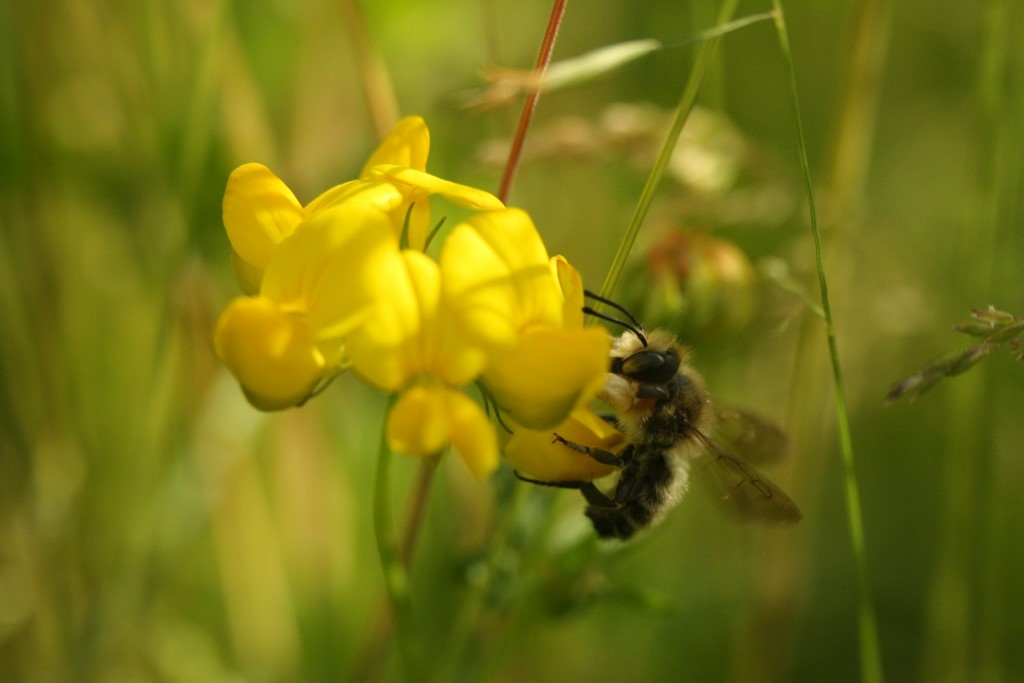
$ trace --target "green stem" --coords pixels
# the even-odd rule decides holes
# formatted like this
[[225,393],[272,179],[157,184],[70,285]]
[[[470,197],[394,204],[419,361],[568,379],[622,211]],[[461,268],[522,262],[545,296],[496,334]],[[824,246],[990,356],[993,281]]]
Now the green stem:
[[865,541],[859,491],[855,471],[853,449],[843,380],[823,259],[823,252],[810,169],[802,123],[796,79],[781,0],[773,0],[778,38],[782,52],[788,66],[789,87],[797,139],[797,145],[807,198],[823,312],[834,381],[839,438],[842,453],[851,546],[855,559],[859,598],[858,619],[862,681],[879,683],[884,680],[875,612],[868,579]]
[[[612,293],[652,202],[656,190],[677,144],[678,138],[693,107],[712,58],[725,31],[714,32],[700,47],[676,111],[672,125],[649,175],[631,219],[600,291],[600,296],[609,297]],[[725,0],[719,10],[718,25],[725,28],[735,11],[739,0]]]
[[[465,667],[465,656],[474,631],[478,627],[485,608],[485,602],[498,573],[498,563],[508,548],[510,532],[516,520],[517,513],[526,494],[527,486],[517,482],[512,497],[505,507],[492,535],[487,553],[480,566],[480,571],[468,588],[452,626],[445,649],[433,680],[438,681],[459,680],[460,667]],[[480,680],[478,674],[473,680]]]
[[[353,668],[353,680],[367,682],[380,680],[387,653],[394,635],[395,626],[390,596],[381,596],[373,618],[365,644]],[[417,478],[407,503],[407,507],[399,552],[402,563],[407,572],[411,563],[424,516],[425,506],[431,486],[441,455],[421,460]]]
[[[399,648],[401,653],[407,680],[416,680],[422,672],[419,643],[416,633],[408,572],[402,561],[402,554],[392,519],[390,485],[390,466],[392,454],[387,445],[386,430],[386,416],[380,442],[373,505],[374,528],[386,590],[393,612],[397,631]],[[384,416],[390,413],[395,401],[395,396],[391,396]]]

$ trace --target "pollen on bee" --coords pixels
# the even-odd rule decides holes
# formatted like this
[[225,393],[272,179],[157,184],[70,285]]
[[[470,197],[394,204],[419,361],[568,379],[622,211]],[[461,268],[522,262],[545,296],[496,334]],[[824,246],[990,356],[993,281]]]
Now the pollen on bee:
[[635,392],[632,387],[630,381],[623,376],[609,373],[606,378],[603,390],[600,395],[600,399],[606,403],[616,412],[623,413],[631,409],[635,402]]

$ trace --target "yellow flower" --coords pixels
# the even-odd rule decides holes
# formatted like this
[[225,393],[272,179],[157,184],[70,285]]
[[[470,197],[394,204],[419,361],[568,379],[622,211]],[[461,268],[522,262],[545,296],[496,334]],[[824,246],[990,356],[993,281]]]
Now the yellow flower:
[[474,381],[488,362],[485,352],[453,324],[453,312],[442,294],[440,269],[436,263],[422,252],[405,250],[394,254],[381,265],[385,278],[390,282],[385,303],[378,307],[376,314],[349,336],[346,348],[354,369],[367,380],[386,391],[400,391],[400,395],[388,418],[387,435],[390,448],[405,454],[424,457],[436,454],[451,443],[477,477],[492,472],[498,462],[497,438],[489,421],[480,406],[460,392],[460,388]]
[[512,208],[478,215],[454,228],[442,248],[440,259],[446,293],[458,314],[458,321],[464,331],[490,349],[511,350],[518,344],[523,328],[531,322],[560,326],[562,301],[557,281],[552,278],[547,251],[532,221],[523,210]]
[[483,350],[453,324],[454,312],[446,299],[442,297],[440,268],[430,257],[418,251],[404,250],[393,254],[379,264],[381,278],[389,283],[385,296],[373,317],[352,333],[348,340],[347,350],[353,366],[367,380],[386,391],[398,390],[411,379],[424,374],[432,375],[450,386],[461,386],[473,381],[486,366],[487,357]]
[[516,426],[504,450],[505,456],[516,469],[528,477],[544,481],[589,481],[606,476],[615,471],[613,466],[602,464],[587,455],[567,447],[563,444],[554,442],[553,433],[575,443],[616,453],[626,445],[626,438],[616,428],[588,409],[580,409],[573,412],[571,416],[552,430],[531,430]]
[[506,209],[478,215],[455,228],[441,250],[441,264],[446,292],[458,314],[457,321],[462,332],[488,349],[495,356],[483,375],[500,408],[519,424],[532,429],[546,429],[559,423],[575,409],[586,405],[601,390],[607,370],[610,339],[601,327],[582,328],[583,291],[577,274],[563,257],[550,258],[529,216],[519,209]]
[[278,244],[292,234],[307,214],[290,189],[263,164],[249,163],[235,169],[229,177],[222,204],[223,220],[232,248],[232,266],[241,289],[249,295],[258,291],[263,272]]
[[237,378],[251,403],[261,410],[276,410],[301,403],[321,380],[343,363],[344,337],[375,314],[383,293],[389,288],[388,265],[397,250],[397,240],[391,227],[391,210],[404,199],[392,184],[366,181],[345,200],[318,211],[302,223],[302,227],[277,245],[266,264],[257,296],[235,298],[221,315],[213,338],[218,356]]
[[427,198],[433,194],[439,194],[461,205],[478,210],[493,210],[503,208],[502,202],[489,193],[479,189],[445,180],[427,173],[426,168],[430,144],[429,131],[423,119],[417,116],[409,116],[402,119],[369,159],[363,168],[360,177],[386,181],[397,185],[406,198],[400,217],[403,221],[410,206],[408,231],[408,243],[410,248],[422,251],[425,247],[428,233],[432,226],[430,206]]
[[214,338],[216,351],[220,359],[239,381],[246,396],[253,406],[262,410],[273,410],[291,406],[300,402],[310,393],[329,367],[330,361],[316,343],[315,336],[305,315],[298,311],[291,311],[266,297],[239,297],[232,301],[219,318]]
[[524,331],[522,340],[514,351],[497,357],[484,373],[485,380],[500,407],[518,424],[534,429],[544,429],[555,426],[574,410],[589,403],[602,389],[607,370],[610,341],[606,333],[598,327],[576,330],[538,327]]
[[[427,174],[430,135],[420,117],[404,118],[370,158],[358,179],[332,187],[304,207],[267,167],[249,163],[232,173],[224,199],[224,222],[232,245],[235,273],[247,295],[230,303],[218,322],[214,340],[218,356],[235,375],[253,406],[268,411],[300,404],[331,374],[346,364],[381,389],[399,394],[386,423],[390,448],[416,456],[431,456],[451,444],[476,475],[483,476],[498,466],[496,433],[482,409],[461,390],[483,376],[501,410],[524,428],[548,429],[591,400],[602,387],[610,342],[603,329],[582,327],[582,287],[577,273],[562,257],[550,258],[530,218],[522,211],[506,208],[491,194]],[[487,211],[454,228],[442,249],[440,265],[423,253],[430,224],[429,196],[439,194],[472,209]],[[399,249],[404,232],[409,249]]]
[[392,450],[406,454],[422,456],[438,453],[449,444],[459,453],[473,474],[479,478],[485,477],[498,466],[498,449],[494,430],[487,416],[474,401],[459,391],[441,386],[415,385],[402,394],[388,417],[387,424],[388,443]]
[[401,392],[388,420],[388,440],[393,449],[413,455],[429,456],[451,443],[477,475],[487,474],[497,466],[497,439],[482,409],[459,390],[482,376],[504,412],[520,424],[540,428],[555,426],[576,408],[590,401],[601,389],[607,368],[610,339],[604,330],[582,328],[583,289],[577,273],[563,258],[550,259],[529,217],[522,211],[510,209],[480,215],[455,228],[442,247],[440,265],[421,252],[405,249],[382,262],[383,278],[391,283],[384,301],[373,318],[352,332],[345,345],[354,370],[383,390]]
[[380,164],[393,164],[425,171],[430,147],[429,131],[423,118],[418,116],[408,116],[400,120],[392,131],[381,143],[367,161],[359,176],[363,178],[369,177],[370,169]]
[[[352,190],[351,183],[344,183],[328,190],[303,207],[290,189],[267,167],[256,162],[239,166],[230,174],[223,201],[223,219],[233,251],[232,260],[236,275],[244,293],[256,294],[262,274],[277,246],[295,231],[301,223],[315,212],[347,198]],[[424,170],[429,150],[429,133],[421,117],[408,117],[401,120],[371,156],[359,178],[368,178],[371,167],[381,164],[394,164]],[[408,206],[399,203],[392,208],[399,213],[399,228]]]
[[[394,276],[404,267],[396,260],[401,233],[407,226],[411,245],[423,249],[430,223],[429,195],[442,193],[463,204],[480,209],[502,208],[502,203],[488,193],[431,176],[425,172],[429,148],[429,131],[420,116],[403,118],[370,157],[359,178],[330,188],[304,207],[283,182],[262,164],[246,164],[236,169],[229,178],[223,201],[223,218],[232,248],[232,267],[243,292],[251,296],[232,301],[219,320],[215,336],[217,354],[238,379],[253,406],[269,411],[295,405],[305,400],[316,385],[345,362],[344,338],[361,324],[377,318],[378,309],[394,306],[411,289],[394,289]],[[381,367],[395,373],[393,353]]]
[[371,179],[382,180],[393,183],[402,190],[407,199],[401,217],[404,221],[409,206],[413,207],[408,214],[408,244],[410,248],[422,251],[426,248],[426,242],[431,226],[431,215],[429,196],[436,194],[441,195],[454,202],[475,210],[497,210],[505,207],[498,199],[486,191],[446,180],[417,169],[402,167],[390,164],[381,164],[371,168],[367,176]]
[[[304,221],[318,211],[327,209],[359,190],[359,181],[352,181],[332,187],[305,206],[301,205],[291,190],[266,165],[251,163],[236,168],[229,177],[223,200],[223,219],[232,247],[232,267],[242,292],[253,295],[258,291],[262,275],[278,245],[297,230]],[[429,148],[429,132],[421,116],[403,118],[371,156],[359,179],[390,183],[400,190],[404,200],[391,207],[391,221],[394,231],[400,232],[408,217],[410,247],[423,250],[430,227],[429,195],[441,194],[458,203],[480,210],[493,210],[504,206],[497,198],[487,192],[438,178],[425,172]]]
[[[570,441],[616,453],[626,444],[626,438],[613,426],[583,405],[599,392],[607,375],[609,342],[607,332],[598,326],[586,331],[595,334],[599,332],[606,342],[600,345],[594,338],[594,360],[596,364],[600,348],[600,372],[590,376],[590,382],[580,392],[570,415],[554,428],[530,428],[522,423],[514,423],[513,433],[504,450],[505,456],[516,469],[533,478],[545,481],[589,481],[611,474],[615,468],[553,441],[553,434],[557,434]],[[550,269],[562,295],[562,324],[566,331],[578,335],[583,329],[584,286],[578,272],[561,255],[550,258]],[[534,425],[541,421],[533,420]]]

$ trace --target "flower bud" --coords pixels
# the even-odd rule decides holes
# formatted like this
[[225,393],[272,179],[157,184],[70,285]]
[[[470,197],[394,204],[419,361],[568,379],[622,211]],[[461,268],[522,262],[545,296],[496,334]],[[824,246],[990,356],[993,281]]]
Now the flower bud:
[[714,335],[734,333],[744,327],[752,316],[756,302],[756,272],[744,252],[732,242],[708,235],[685,232],[680,229],[669,229],[648,250],[643,261],[634,266],[630,282],[633,300],[627,306],[635,312],[648,328],[659,327]]

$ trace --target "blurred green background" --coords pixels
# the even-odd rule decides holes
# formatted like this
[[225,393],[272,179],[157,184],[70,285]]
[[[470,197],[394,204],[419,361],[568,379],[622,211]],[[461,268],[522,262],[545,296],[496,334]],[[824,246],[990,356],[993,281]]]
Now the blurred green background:
[[[356,174],[377,141],[353,41],[363,35],[388,67],[401,113],[425,115],[432,132],[431,172],[495,190],[520,100],[481,113],[461,106],[489,64],[527,69],[534,61],[549,7],[506,0],[363,2],[366,33],[357,30],[349,1],[53,2],[0,4],[0,681],[339,681],[401,678],[395,655],[372,656],[383,588],[369,510],[384,398],[347,376],[302,409],[264,416],[251,409],[211,352],[210,334],[220,309],[234,294],[219,206],[228,172],[249,160],[266,163],[305,200]],[[1017,497],[1024,480],[1024,367],[1004,352],[914,402],[882,406],[888,387],[933,357],[969,343],[949,327],[985,304],[1024,315],[1024,52],[1012,27],[1024,25],[1022,6],[1013,0],[906,2],[832,0],[786,6],[822,228],[862,496],[869,578],[889,681],[1011,681],[1024,679],[1024,511]],[[728,240],[767,276],[742,288],[754,305],[724,326],[692,317],[676,330],[693,347],[714,396],[773,416],[793,435],[794,452],[770,474],[799,502],[806,519],[795,528],[766,530],[731,524],[701,495],[692,495],[658,528],[633,545],[609,550],[590,542],[578,495],[517,484],[507,468],[479,484],[451,457],[438,467],[411,571],[415,606],[440,681],[859,681],[858,601],[823,324],[788,287],[818,295],[784,62],[771,22],[761,22],[725,37],[701,94],[702,115],[717,125],[688,142],[706,164],[726,163],[725,179],[709,186],[670,172],[660,188],[635,256],[667,226]],[[531,212],[552,253],[566,254],[593,288],[603,280],[694,59],[694,46],[660,51],[592,82],[542,97],[511,201]],[[554,54],[557,60],[628,39],[655,38],[670,46],[714,24],[714,2],[595,0],[570,4]],[[634,303],[651,296],[640,269],[622,280],[615,296]],[[712,305],[725,271],[712,270],[687,305]],[[395,464],[398,509],[418,466],[402,457]],[[771,9],[759,0],[741,2],[738,17]]]

